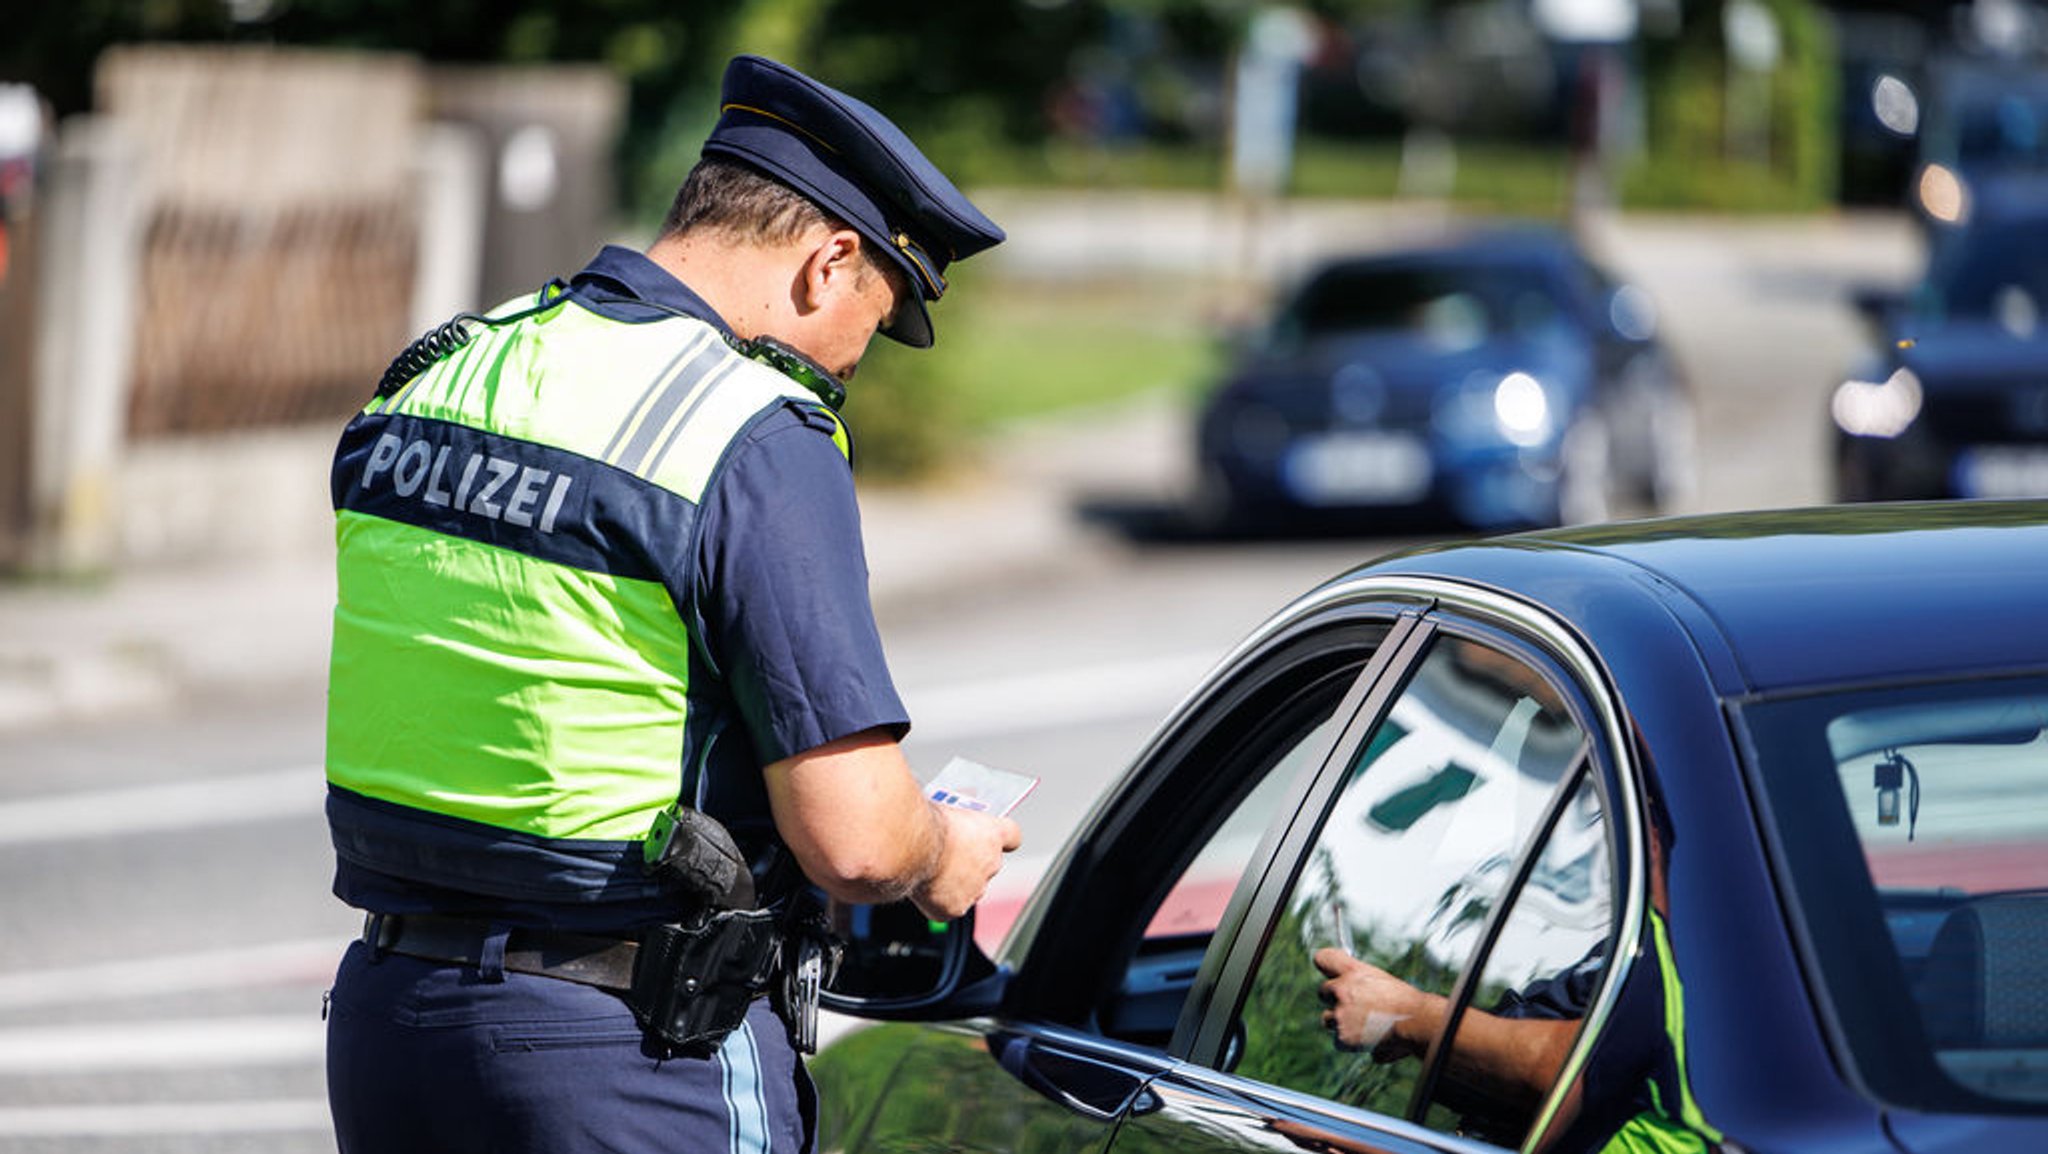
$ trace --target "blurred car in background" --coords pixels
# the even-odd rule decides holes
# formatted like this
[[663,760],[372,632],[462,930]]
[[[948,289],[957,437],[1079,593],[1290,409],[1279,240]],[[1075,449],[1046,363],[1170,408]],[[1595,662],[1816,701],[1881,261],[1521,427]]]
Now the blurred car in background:
[[1916,168],[1909,203],[1922,227],[1933,230],[1963,222],[1972,213],[1982,184],[2013,176],[2048,176],[2048,70],[2037,60],[1957,55],[1939,58],[1930,66],[1926,96],[1918,111]]
[[1200,412],[1196,436],[1196,486],[1188,513],[1199,530],[1236,531],[1287,521],[1359,522],[1402,512],[1447,516],[1479,530],[1605,520],[1619,501],[1666,509],[1689,493],[1694,465],[1692,406],[1681,376],[1657,337],[1655,308],[1645,291],[1609,278],[1559,229],[1530,226],[1481,230],[1443,244],[1333,260],[1313,272],[1248,346]]
[[1855,300],[1872,329],[1875,348],[1832,393],[1836,497],[1843,501],[2048,495],[2048,330],[2041,311],[2048,298],[2048,175],[2010,175],[1976,182],[1971,210],[1960,223],[1932,232],[1925,276],[1908,294],[1863,290]]

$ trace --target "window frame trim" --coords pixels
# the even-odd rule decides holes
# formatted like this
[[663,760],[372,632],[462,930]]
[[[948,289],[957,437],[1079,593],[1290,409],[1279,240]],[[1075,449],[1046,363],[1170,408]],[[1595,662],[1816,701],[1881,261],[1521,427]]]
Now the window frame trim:
[[[1628,980],[1646,924],[1648,902],[1644,815],[1637,748],[1613,676],[1578,630],[1547,608],[1501,589],[1437,577],[1364,574],[1338,580],[1297,605],[1290,617],[1342,612],[1347,605],[1395,602],[1419,605],[1421,614],[1414,630],[1382,648],[1365,672],[1375,677],[1364,707],[1349,722],[1307,791],[1303,806],[1281,813],[1288,825],[1246,905],[1247,919],[1239,926],[1220,926],[1197,985],[1215,969],[1218,985],[1204,992],[1203,1018],[1192,1040],[1184,1036],[1195,999],[1192,993],[1172,1049],[1191,1062],[1216,1072],[1254,970],[1277,922],[1277,909],[1298,878],[1352,753],[1373,733],[1438,633],[1462,636],[1461,624],[1501,634],[1529,645],[1552,660],[1574,681],[1575,697],[1593,712],[1584,740],[1591,750],[1585,768],[1610,802],[1618,887],[1611,963],[1558,1076],[1535,1115],[1521,1148],[1531,1152],[1554,1124],[1570,1088],[1582,1074]],[[1425,1056],[1421,1080],[1434,1081],[1442,1037]],[[1518,888],[1494,915],[1498,919],[1520,893]],[[1398,660],[1376,668],[1398,648]],[[1221,935],[1226,927],[1233,933],[1226,946]],[[1360,1109],[1374,1118],[1391,1116]]]

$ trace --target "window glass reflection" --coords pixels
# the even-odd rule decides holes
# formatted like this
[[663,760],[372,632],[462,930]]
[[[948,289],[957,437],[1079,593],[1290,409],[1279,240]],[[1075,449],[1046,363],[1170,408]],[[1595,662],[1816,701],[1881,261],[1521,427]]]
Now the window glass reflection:
[[[1340,1050],[1321,1017],[1324,975],[1312,960],[1316,950],[1331,946],[1414,989],[1439,998],[1450,993],[1554,790],[1575,761],[1584,737],[1547,681],[1520,659],[1473,642],[1447,638],[1437,643],[1362,750],[1317,840],[1253,980],[1242,1014],[1246,1041],[1240,1074],[1387,1113],[1405,1114],[1419,1063],[1399,1060],[1415,1050],[1396,1043],[1418,1023],[1376,1022],[1381,1035]],[[1558,901],[1589,905],[1605,881],[1562,850],[1546,879]]]

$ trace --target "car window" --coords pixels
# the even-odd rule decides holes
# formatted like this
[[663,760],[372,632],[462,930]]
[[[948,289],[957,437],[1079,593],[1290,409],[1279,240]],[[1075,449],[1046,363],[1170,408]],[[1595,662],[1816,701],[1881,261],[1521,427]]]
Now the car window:
[[1208,935],[1218,926],[1223,909],[1251,861],[1258,843],[1272,823],[1286,789],[1303,770],[1316,764],[1334,739],[1335,717],[1325,716],[1324,720],[1299,735],[1275,735],[1277,756],[1250,793],[1230,814],[1177,881],[1147,924],[1144,937],[1150,940],[1194,933]]
[[[1243,701],[1216,728],[1231,735],[1220,749],[1206,743],[1186,755],[1215,804],[1201,805],[1194,790],[1170,791],[1187,811],[1162,818],[1154,849],[1197,848],[1158,885],[1164,896],[1141,914],[1143,929],[1133,952],[1119,964],[1120,982],[1096,1014],[1103,1033],[1121,1040],[1164,1047],[1173,1034],[1186,998],[1222,916],[1291,790],[1302,776],[1318,769],[1329,755],[1343,720],[1337,712],[1372,653],[1363,643],[1346,655],[1320,655],[1310,666]],[[1172,826],[1185,824],[1187,837],[1175,837]]]
[[1443,350],[1467,349],[1500,334],[1538,335],[1562,324],[1564,315],[1555,287],[1540,267],[1509,263],[1481,265],[1368,264],[1337,266],[1315,277],[1277,318],[1272,340],[1275,349],[1295,349],[1308,342],[1336,335],[1367,333],[1405,333]]
[[1996,95],[1980,95],[1960,102],[1953,118],[1954,149],[1957,165],[1964,167],[2002,168],[2007,171],[2048,168],[2048,132],[2042,131],[2048,123],[2048,95],[2040,91],[2021,91],[2014,79],[2005,79]]
[[2048,680],[1998,679],[1917,686],[1750,705],[1743,714],[1821,979],[1859,1070],[1882,1098],[1913,1109],[2048,1109],[2048,849]]
[[[1475,641],[1440,637],[1362,746],[1282,906],[1279,919],[1255,968],[1240,1013],[1237,1074],[1383,1113],[1406,1115],[1415,1091],[1419,1051],[1399,1052],[1399,1014],[1366,1019],[1369,1031],[1354,1047],[1340,1048],[1323,1020],[1316,950],[1331,946],[1430,998],[1448,999],[1561,781],[1581,757],[1584,735],[1545,676],[1517,656]],[[1591,891],[1604,889],[1604,874],[1561,842],[1556,853],[1544,855],[1546,898],[1577,922],[1598,922]],[[1533,898],[1512,939],[1515,951],[1492,979],[1504,986],[1570,949],[1564,938],[1541,930],[1542,903]],[[1458,1125],[1456,1114],[1437,1107],[1427,1120],[1445,1130]],[[1540,951],[1525,943],[1551,938]]]

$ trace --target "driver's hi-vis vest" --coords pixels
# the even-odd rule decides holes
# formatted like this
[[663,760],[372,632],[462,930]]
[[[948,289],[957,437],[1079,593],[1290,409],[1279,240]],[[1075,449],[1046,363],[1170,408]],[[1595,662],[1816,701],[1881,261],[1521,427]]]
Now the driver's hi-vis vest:
[[520,901],[647,901],[662,892],[641,866],[641,842],[730,718],[691,684],[711,667],[691,629],[698,511],[732,444],[757,422],[789,404],[827,412],[795,382],[733,350],[711,324],[681,316],[634,324],[606,318],[577,303],[574,292],[512,323],[473,326],[473,339],[352,419],[341,440],[332,475],[338,561],[326,758],[329,821],[338,856],[352,864],[414,882]]

